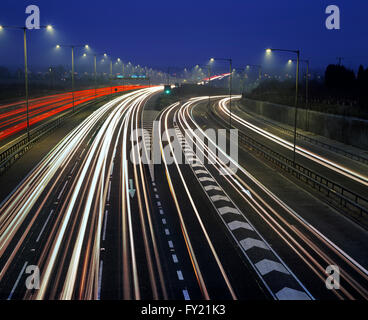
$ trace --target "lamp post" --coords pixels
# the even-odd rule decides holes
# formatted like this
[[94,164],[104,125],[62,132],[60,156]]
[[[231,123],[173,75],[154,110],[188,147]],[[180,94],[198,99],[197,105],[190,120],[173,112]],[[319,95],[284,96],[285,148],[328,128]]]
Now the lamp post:
[[61,45],[59,44],[55,47],[58,49],[62,47],[66,47],[71,48],[72,64],[72,100],[73,112],[75,112],[75,100],[74,96],[75,84],[74,75],[75,77],[74,60],[74,49],[76,48],[80,48],[84,47],[85,49],[89,49],[89,46],[87,45]]
[[229,122],[229,129],[231,129],[232,123],[232,72],[233,74],[232,65],[232,59],[230,58],[212,58],[211,61],[219,60],[224,61],[228,61],[229,63],[230,68],[229,85],[229,97],[230,95],[229,106],[230,113]]
[[122,65],[122,83],[124,86],[124,80],[125,68],[124,63],[119,57],[117,60],[117,64],[121,63]]
[[[94,86],[95,96],[97,96],[97,54],[93,54],[94,60]],[[84,52],[83,57],[85,57],[88,55],[85,53]]]
[[[26,105],[26,113],[27,133],[27,137],[29,143],[30,141],[30,135],[29,114],[29,96],[28,75],[28,67],[27,46],[27,30],[29,30],[25,27],[17,26],[2,26],[1,24],[0,29],[1,32],[4,29],[10,29],[21,30],[23,31],[23,35],[24,57],[24,61],[25,83]],[[49,31],[53,30],[53,28],[50,24],[46,26],[40,26],[40,28],[45,29]]]
[[212,57],[209,61],[208,66],[208,80],[209,94],[208,92],[209,96],[209,101],[208,103],[210,109],[211,95],[211,90],[210,92],[211,84],[211,65],[214,61],[214,60]]
[[249,64],[245,67],[248,69],[250,69],[252,67],[259,69],[258,70],[259,75],[258,76],[259,80],[262,80],[262,67],[261,65]]
[[[305,94],[306,104],[306,108],[308,107],[309,97],[309,75],[310,65],[310,61],[306,59],[300,59],[300,63],[301,62],[306,64],[306,90]],[[291,62],[297,62],[297,60],[288,60]]]
[[[110,56],[110,82],[111,82],[112,76],[112,60]],[[110,84],[109,82],[110,88],[110,95],[112,98],[112,90],[111,83]],[[107,59],[109,56],[108,57],[107,53],[104,53],[103,55],[104,59]]]
[[277,51],[293,53],[297,55],[296,77],[296,83],[295,104],[295,112],[294,127],[294,131],[293,160],[293,164],[295,167],[296,153],[296,143],[297,123],[297,118],[298,106],[297,108],[298,100],[298,95],[299,79],[299,75],[300,55],[300,50],[296,50],[278,49],[274,49],[268,48],[270,49],[266,49],[266,52],[269,56],[272,52],[273,51]]
[[242,95],[243,95],[245,88],[245,79],[247,79],[248,75],[247,76],[246,70],[249,70],[250,67],[248,66],[245,67],[247,68],[237,68],[235,69],[234,67],[234,70],[238,71],[242,71],[244,75],[244,76],[242,79],[241,72],[239,72],[239,74],[242,80],[241,81],[241,89]]

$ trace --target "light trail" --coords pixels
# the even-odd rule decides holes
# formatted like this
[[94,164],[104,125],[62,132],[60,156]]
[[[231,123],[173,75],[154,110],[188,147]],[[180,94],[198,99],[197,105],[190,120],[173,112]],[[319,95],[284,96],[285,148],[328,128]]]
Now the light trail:
[[[74,299],[97,299],[99,295],[100,271],[100,244],[110,176],[104,173],[112,170],[114,157],[108,157],[116,149],[118,141],[128,141],[128,122],[132,115],[132,111],[142,106],[141,102],[162,89],[161,86],[129,93],[106,104],[92,114],[62,140],[40,163],[25,180],[14,191],[2,205],[0,209],[0,257],[6,252],[10,254],[0,266],[0,282],[3,279],[26,239],[30,236],[30,232],[35,226],[35,222],[39,220],[47,202],[51,201],[57,185],[64,185],[61,195],[63,204],[55,213],[56,219],[46,237],[37,262],[42,272],[41,287],[33,297],[28,291],[24,298],[31,299]],[[123,215],[127,215],[130,220],[128,230],[132,265],[135,299],[140,299],[138,275],[134,253],[135,247],[133,235],[131,200],[128,195],[128,152],[123,142],[122,159],[122,173],[125,196],[120,201],[124,202]],[[80,164],[76,167],[75,160],[79,158],[79,151],[97,126],[102,120],[103,122],[86,152],[81,158]],[[69,176],[73,182],[66,184],[63,180],[65,176]],[[72,167],[73,175],[67,174]],[[114,140],[115,132],[118,138]],[[35,203],[41,203],[36,208]],[[67,256],[68,251],[71,255]]]
[[[232,299],[236,300],[237,298],[235,293],[231,285],[228,277],[221,262],[209,236],[205,226],[201,218],[182,173],[177,160],[175,153],[173,149],[172,143],[170,140],[168,141],[170,148],[171,152],[174,156],[173,160],[180,177],[182,183],[185,189],[187,196],[194,211],[196,217],[204,235],[211,252],[214,258],[222,276],[231,295]],[[170,188],[172,194],[176,204],[181,223],[182,223],[183,233],[187,243],[190,254],[200,287],[205,299],[209,299],[210,298],[204,281],[200,270],[199,265],[192,246],[186,228],[184,220],[183,221],[181,210],[177,200],[175,190],[168,167],[167,160],[165,154],[163,150],[161,130],[160,133],[160,145],[162,157],[165,165],[166,175]],[[171,110],[172,110],[178,105],[174,104],[174,105],[168,108],[163,122],[164,113],[161,115],[159,121],[164,123],[165,132],[168,132],[168,116]]]
[[[347,177],[364,185],[364,186],[368,186],[368,176],[363,175],[358,173],[343,166],[335,162],[304,148],[297,145],[296,148],[296,152],[301,155],[309,159],[334,171]],[[293,143],[290,142],[262,129],[243,119],[231,112],[232,119],[245,127],[262,136],[288,149],[289,150],[293,150]],[[228,101],[229,102],[230,98],[223,98],[219,103],[220,109],[228,116],[230,116],[230,112],[227,106]],[[234,99],[241,97],[239,96],[235,96]]]
[[[299,215],[276,196],[241,166],[230,157],[209,137],[205,133],[195,121],[192,113],[195,106],[202,100],[206,100],[207,96],[202,98],[191,99],[189,103],[183,105],[180,109],[177,116],[182,127],[191,131],[192,134],[208,154],[207,159],[210,157],[216,159],[220,168],[213,166],[220,173],[221,169],[227,171],[228,175],[223,177],[232,186],[233,190],[241,196],[259,215],[312,270],[324,283],[325,279],[325,269],[292,235],[287,229],[288,228],[306,244],[309,250],[311,249],[318,258],[323,260],[326,265],[339,265],[330,255],[332,254],[345,263],[355,272],[357,276],[362,278],[366,284],[368,280],[368,271],[340,248]],[[260,193],[256,191],[254,187],[244,181],[239,175],[229,171],[226,165],[212,150],[201,141],[192,129],[192,126],[199,130],[218,151],[224,157],[228,160],[248,179],[258,188],[280,207],[283,212],[300,224],[329,250],[330,254],[323,251],[310,240],[307,235],[285,219],[275,208],[277,206],[269,204]],[[343,268],[340,268],[341,275],[356,292],[366,299],[368,299],[368,291],[366,287],[355,280],[353,276]],[[354,298],[343,286],[340,291],[349,299]],[[337,291],[333,291],[339,298],[343,298]],[[243,190],[249,190],[251,196],[243,192]]]
[[[69,92],[30,100],[29,111],[29,123],[31,127],[44,120],[68,110],[73,107],[73,96],[71,92]],[[26,115],[26,107],[24,101],[1,106],[0,110],[6,110],[0,114],[0,141],[27,128]],[[118,86],[105,88],[84,90],[74,92],[74,105],[77,107],[84,103],[91,101],[94,99],[121,92],[143,88],[148,86],[128,85],[126,86]],[[5,111],[10,108],[12,110]]]

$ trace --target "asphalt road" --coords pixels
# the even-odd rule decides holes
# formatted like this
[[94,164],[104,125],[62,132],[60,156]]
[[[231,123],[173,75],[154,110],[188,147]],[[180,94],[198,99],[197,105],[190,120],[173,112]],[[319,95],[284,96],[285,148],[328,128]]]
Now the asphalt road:
[[[309,222],[305,212],[295,202],[291,208],[288,202],[292,195],[282,197],[247,171],[245,150],[239,149],[239,161],[230,158],[214,141],[201,131],[200,122],[205,122],[207,127],[220,128],[208,118],[196,119],[193,113],[207,98],[196,98],[171,105],[157,114],[156,122],[147,121],[145,106],[150,99],[162,91],[163,87],[153,87],[132,92],[116,98],[95,111],[55,146],[29,173],[0,206],[0,299],[96,299],[245,300],[250,299],[265,300],[368,299],[368,273],[364,266],[354,259],[356,250],[364,250],[367,234],[350,222],[347,226],[349,232],[354,232],[361,242],[354,245],[355,251],[341,245],[324,234],[325,223]],[[340,271],[340,289],[326,289],[327,265],[337,265]],[[30,289],[26,286],[30,266],[36,266],[40,272],[40,288]],[[322,212],[325,218],[337,213],[316,202],[314,209]],[[297,196],[302,197],[304,191],[298,190]],[[335,224],[342,224],[340,216]],[[228,147],[231,139],[225,140]]]

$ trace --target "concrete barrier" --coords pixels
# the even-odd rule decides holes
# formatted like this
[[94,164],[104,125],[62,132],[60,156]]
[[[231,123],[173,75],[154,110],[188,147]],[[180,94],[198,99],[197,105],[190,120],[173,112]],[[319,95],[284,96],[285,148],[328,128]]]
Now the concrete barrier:
[[[299,109],[297,123],[298,128],[319,135],[354,146],[358,148],[368,150],[368,120],[324,113],[303,109]],[[266,102],[247,99],[243,99],[242,104],[244,109],[249,111],[290,126],[294,126],[295,112],[294,107],[287,106]]]

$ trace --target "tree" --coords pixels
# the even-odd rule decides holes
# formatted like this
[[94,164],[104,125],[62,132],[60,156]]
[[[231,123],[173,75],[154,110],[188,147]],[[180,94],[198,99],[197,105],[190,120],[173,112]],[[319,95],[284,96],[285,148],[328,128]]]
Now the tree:
[[327,88],[341,93],[348,92],[355,86],[356,80],[355,74],[353,70],[348,69],[343,66],[339,65],[330,65],[326,68],[325,75],[325,84]]
[[5,67],[0,66],[0,79],[7,79],[11,77],[11,75],[9,69]]

